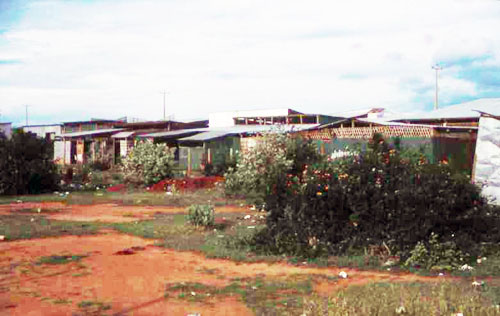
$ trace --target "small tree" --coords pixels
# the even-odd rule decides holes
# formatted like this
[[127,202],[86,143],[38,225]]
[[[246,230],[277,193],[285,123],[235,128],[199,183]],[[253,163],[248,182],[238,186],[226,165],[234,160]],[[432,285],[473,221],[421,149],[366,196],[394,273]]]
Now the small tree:
[[156,144],[148,142],[142,142],[137,144],[134,148],[123,161],[123,169],[125,182],[141,185],[141,184],[150,185],[172,176],[172,167],[174,159],[173,151],[164,144]]
[[58,179],[56,166],[53,162],[53,147],[52,142],[44,139],[39,139],[35,135],[19,132],[13,134],[9,140],[0,133],[0,194],[29,194],[45,192],[56,188]]

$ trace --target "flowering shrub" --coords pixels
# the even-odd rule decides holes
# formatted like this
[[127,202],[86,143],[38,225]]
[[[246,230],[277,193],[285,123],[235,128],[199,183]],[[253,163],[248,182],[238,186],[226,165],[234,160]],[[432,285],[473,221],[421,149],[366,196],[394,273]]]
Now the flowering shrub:
[[429,240],[431,232],[438,234],[442,242],[456,245],[456,249],[474,255],[479,254],[481,242],[500,242],[500,210],[487,204],[480,194],[480,189],[471,183],[467,177],[452,173],[448,165],[429,164],[423,156],[411,160],[404,157],[396,146],[389,146],[380,136],[376,136],[370,143],[366,151],[341,159],[304,167],[301,173],[278,175],[276,184],[266,198],[267,227],[255,241],[277,253],[292,253],[296,255],[313,255],[327,251],[331,253],[343,253],[373,245],[380,245],[384,242],[404,259],[410,256],[410,252],[418,242]]
[[164,144],[157,144],[146,142],[142,142],[137,144],[134,148],[123,161],[124,180],[129,183],[150,185],[156,183],[165,178],[172,176],[172,167],[174,158],[173,151]]
[[230,168],[225,175],[226,179],[225,185],[227,193],[232,194],[240,194],[244,195],[248,198],[254,199],[253,202],[258,204],[263,202],[266,196],[271,195],[279,178],[286,174],[297,175],[301,173],[306,165],[319,162],[322,158],[318,153],[316,147],[309,141],[298,138],[293,138],[284,133],[271,133],[263,136],[256,146],[246,152],[241,154],[235,168]]

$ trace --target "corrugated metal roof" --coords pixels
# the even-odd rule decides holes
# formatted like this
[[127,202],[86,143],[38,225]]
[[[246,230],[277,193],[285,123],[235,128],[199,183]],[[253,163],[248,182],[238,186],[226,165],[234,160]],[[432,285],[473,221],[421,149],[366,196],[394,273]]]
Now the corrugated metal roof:
[[196,135],[191,136],[179,139],[179,141],[183,142],[196,141],[206,141],[226,136],[244,134],[251,134],[273,132],[291,132],[310,129],[318,126],[318,124],[303,124],[301,125],[240,125],[223,128],[214,128]]
[[480,114],[478,111],[489,113],[493,115],[500,115],[500,98],[485,98],[472,101],[449,106],[428,112],[414,113],[403,115],[399,117],[391,118],[391,120],[425,120],[448,119],[471,118],[479,118]]
[[231,135],[231,133],[229,133],[222,131],[207,131],[209,132],[204,132],[191,136],[179,139],[179,141],[183,142],[192,141],[205,141],[217,138]]
[[358,121],[380,125],[389,126],[407,126],[412,127],[410,126],[423,127],[428,127],[438,129],[469,129],[467,130],[473,129],[477,129],[477,127],[471,126],[444,126],[438,125],[420,124],[416,124],[406,123],[396,122],[386,121],[382,119],[376,119],[358,118],[360,119],[355,119]]
[[203,132],[208,130],[208,128],[197,128],[193,129],[183,129],[171,131],[157,132],[147,134],[139,135],[139,137],[148,138],[168,138],[172,137],[185,135],[193,133],[198,133]]
[[362,109],[346,111],[339,112],[328,114],[328,115],[333,117],[350,118],[354,118],[356,117],[369,115],[371,113],[383,113],[385,109],[381,108],[365,108],[367,109]]
[[113,128],[111,129],[103,129],[88,131],[78,132],[61,134],[60,136],[64,138],[78,137],[85,136],[89,136],[102,134],[118,132],[124,129],[120,128]]
[[111,136],[113,138],[127,138],[135,134],[135,131],[121,131],[123,132],[118,132],[118,133]]

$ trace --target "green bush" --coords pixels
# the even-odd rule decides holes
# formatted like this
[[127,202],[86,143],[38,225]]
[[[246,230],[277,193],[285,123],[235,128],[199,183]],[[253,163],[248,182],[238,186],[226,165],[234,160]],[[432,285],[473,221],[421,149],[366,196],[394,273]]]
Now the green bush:
[[410,253],[410,257],[406,260],[405,265],[409,267],[420,266],[428,270],[455,270],[464,264],[467,254],[464,254],[462,251],[458,250],[456,244],[452,241],[442,242],[444,243],[439,242],[437,234],[431,233],[427,246],[424,242],[418,242],[414,249]]
[[174,161],[173,151],[164,144],[156,144],[148,142],[142,142],[137,144],[134,148],[123,161],[124,182],[125,182],[137,185],[150,185],[172,176],[172,169]]
[[196,226],[213,226],[215,222],[214,211],[214,207],[210,205],[191,205],[188,209],[188,214],[186,217],[188,221],[192,224]]
[[53,142],[38,138],[35,135],[18,132],[13,134],[11,138],[7,139],[0,134],[0,194],[7,194],[11,195],[22,194],[32,194],[51,191],[57,188],[58,176],[57,169],[53,161]]
[[303,170],[305,165],[318,163],[324,158],[320,155],[312,142],[298,137],[290,137],[288,134],[278,132],[264,135],[254,148],[250,149],[240,155],[235,168],[230,167],[225,175],[226,179],[225,187],[228,194],[234,194],[246,196],[254,203],[258,204],[262,204],[266,196],[270,195],[274,189],[277,179],[282,175],[287,173],[295,175],[300,174]]
[[375,136],[365,151],[337,162],[328,162],[322,165],[307,166],[302,173],[276,174],[275,185],[266,197],[267,229],[262,231],[255,241],[265,248],[271,248],[276,252],[297,255],[315,255],[325,250],[333,254],[345,254],[354,249],[362,249],[374,245],[387,244],[393,253],[398,253],[404,261],[419,241],[428,241],[432,233],[439,235],[441,243],[456,244],[456,249],[473,256],[480,254],[481,242],[500,242],[500,210],[486,203],[478,187],[470,183],[470,179],[462,175],[453,173],[447,165],[428,164],[423,158],[413,163],[408,159],[403,158],[397,147],[390,146],[379,136]]

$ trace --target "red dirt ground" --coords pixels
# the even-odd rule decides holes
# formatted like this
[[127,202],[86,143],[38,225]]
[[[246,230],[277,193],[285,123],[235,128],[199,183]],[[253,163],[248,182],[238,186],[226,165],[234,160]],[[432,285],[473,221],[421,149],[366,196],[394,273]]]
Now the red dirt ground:
[[[0,205],[0,214],[29,214],[18,212],[24,209],[41,209],[41,214],[46,215],[49,219],[75,221],[90,221],[113,222],[130,222],[152,218],[155,213],[177,214],[186,213],[186,208],[182,207],[142,206],[127,206],[115,204],[75,205],[69,205],[59,202],[42,202],[40,203],[16,203]],[[248,208],[235,206],[221,206],[216,208],[216,213],[252,213]]]
[[[192,252],[181,252],[153,246],[153,241],[113,232],[104,232],[100,235],[88,236],[71,236],[0,243],[0,314],[23,315],[69,315],[78,310],[78,303],[82,301],[100,301],[111,305],[110,315],[114,313],[140,315],[185,315],[191,313],[200,313],[204,315],[252,315],[252,311],[245,306],[237,296],[214,297],[204,303],[181,300],[174,297],[163,298],[167,283],[188,282],[197,282],[213,286],[221,287],[231,284],[231,278],[255,277],[259,275],[268,279],[283,278],[299,274],[315,274],[329,276],[337,276],[340,270],[336,268],[318,268],[293,266],[282,263],[239,263],[227,260],[209,259],[200,254]],[[327,294],[336,289],[351,284],[362,284],[372,281],[404,282],[409,281],[437,281],[433,278],[404,274],[398,275],[380,272],[360,271],[342,269],[350,275],[347,279],[336,281],[322,281],[315,286],[315,290],[322,294]],[[79,262],[59,265],[34,265],[40,256],[60,255],[61,254],[89,254]],[[138,251],[132,255],[116,255],[115,252],[135,246],[145,247],[144,251]],[[66,303],[57,304],[56,300],[66,300]]]

